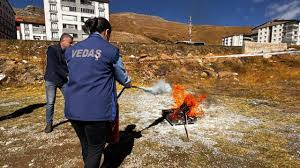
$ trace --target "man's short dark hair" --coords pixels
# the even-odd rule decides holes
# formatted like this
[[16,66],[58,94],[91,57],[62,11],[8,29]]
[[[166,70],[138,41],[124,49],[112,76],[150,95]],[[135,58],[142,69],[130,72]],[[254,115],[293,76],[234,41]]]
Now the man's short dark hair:
[[68,38],[72,39],[73,41],[73,37],[71,35],[67,33],[63,33],[60,38],[60,41],[61,43],[63,39]]

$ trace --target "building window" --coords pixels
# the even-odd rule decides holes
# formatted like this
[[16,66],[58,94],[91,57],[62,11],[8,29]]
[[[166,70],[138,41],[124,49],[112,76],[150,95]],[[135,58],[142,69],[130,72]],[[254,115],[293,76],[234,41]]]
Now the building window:
[[62,19],[68,21],[77,21],[77,16],[67,15],[62,15]]
[[100,15],[101,17],[105,17],[105,12],[104,11],[100,11]]
[[77,12],[76,11],[76,7],[66,6],[62,6],[62,10],[65,11]]
[[81,8],[81,12],[83,13],[87,13],[94,14],[94,10],[92,9]]
[[33,39],[36,40],[41,40],[41,37],[39,36],[33,36]]
[[298,33],[298,31],[294,31],[294,34],[297,35]]
[[58,37],[58,32],[52,32],[52,38],[57,39]]
[[51,26],[51,28],[57,30],[58,28],[58,24],[56,23],[52,23]]
[[50,4],[50,11],[57,11],[57,9],[56,4]]
[[81,17],[81,22],[84,22],[88,20],[90,18],[86,17]]
[[77,30],[77,25],[69,24],[63,24],[63,28],[66,29],[73,29]]
[[51,20],[57,20],[57,15],[52,13],[50,15]]
[[81,4],[91,5],[93,3],[89,0],[80,0]]

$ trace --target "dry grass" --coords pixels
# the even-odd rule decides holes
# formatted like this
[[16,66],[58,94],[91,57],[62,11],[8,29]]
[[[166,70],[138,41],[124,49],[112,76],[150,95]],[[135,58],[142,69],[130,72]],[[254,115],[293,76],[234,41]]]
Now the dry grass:
[[[188,34],[188,25],[186,24],[179,23],[167,21],[161,18],[157,17],[137,14],[131,13],[122,13],[118,14],[113,14],[109,17],[112,24],[114,30],[120,31],[124,31],[130,33],[142,35],[147,37],[155,41],[160,42],[173,42],[181,40],[188,40],[189,35]],[[206,25],[200,26],[202,25],[193,26],[193,41],[202,41],[208,44],[215,45],[220,45],[222,42],[222,37],[234,34],[238,34],[249,33],[251,29],[250,27],[234,27],[218,26]]]
[[[208,95],[208,104],[214,108],[216,101],[221,106],[225,106],[227,110],[217,109],[212,114],[208,109],[204,118],[199,120],[199,127],[204,128],[200,132],[192,130],[192,126],[189,127],[190,135],[193,137],[191,142],[186,142],[186,138],[183,131],[178,133],[178,128],[168,134],[165,133],[164,129],[170,129],[167,125],[155,127],[143,133],[143,138],[135,140],[135,144],[131,154],[124,161],[122,166],[143,167],[230,167],[236,166],[241,167],[296,167],[299,163],[299,155],[297,154],[299,145],[298,136],[300,134],[298,124],[300,122],[299,113],[292,114],[280,110],[286,107],[285,103],[280,102],[274,106],[262,105],[255,106],[248,103],[250,99],[216,95],[220,93],[217,89],[212,89]],[[67,165],[67,167],[80,167],[81,163],[80,152],[80,147],[71,126],[67,124],[60,126],[50,135],[46,135],[41,132],[44,127],[44,108],[34,109],[32,113],[23,115],[17,118],[0,122],[0,128],[5,130],[0,133],[2,138],[0,144],[1,150],[7,153],[1,160],[1,166],[6,165],[17,167],[31,164],[43,167],[50,164],[53,166],[63,166],[67,161],[72,160],[75,164]],[[129,124],[136,123],[139,128],[150,123],[142,123],[140,116],[147,113],[152,114],[154,113],[146,110],[160,108],[155,104],[150,103],[155,100],[159,104],[165,99],[146,95],[141,96],[139,91],[135,90],[127,90],[121,99],[120,106],[122,112],[121,125],[122,129]],[[0,104],[15,102],[19,102],[19,105],[1,106],[1,116],[32,104],[44,102],[44,85],[30,86],[6,89],[1,89]],[[63,120],[63,100],[60,93],[57,102],[55,117],[55,123]],[[193,85],[200,87],[205,89],[206,85],[205,81],[191,84],[186,84],[186,87],[197,92]],[[214,146],[208,146],[202,141],[195,140],[202,136],[216,143]],[[232,94],[233,90],[224,91],[223,89],[222,93],[227,94]],[[50,156],[51,159],[45,162],[45,156]],[[207,84],[211,85],[215,82],[206,80]],[[174,145],[172,142],[171,137],[174,137]],[[149,121],[155,120],[149,117]],[[139,100],[142,98],[146,100]],[[147,104],[140,104],[144,102]],[[145,110],[139,108],[145,108]]]

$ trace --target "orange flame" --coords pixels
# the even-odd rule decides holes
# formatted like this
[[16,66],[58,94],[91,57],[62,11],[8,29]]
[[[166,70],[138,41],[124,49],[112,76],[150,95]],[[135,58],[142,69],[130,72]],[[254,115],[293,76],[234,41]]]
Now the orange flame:
[[171,118],[175,119],[177,118],[177,114],[179,111],[180,106],[184,103],[189,107],[189,112],[186,114],[190,117],[200,117],[204,115],[204,113],[202,109],[197,107],[199,106],[199,105],[206,97],[205,95],[201,95],[197,100],[195,97],[195,96],[186,92],[184,86],[178,85],[174,85],[173,87],[172,94],[175,101],[173,108],[178,109],[172,114]]

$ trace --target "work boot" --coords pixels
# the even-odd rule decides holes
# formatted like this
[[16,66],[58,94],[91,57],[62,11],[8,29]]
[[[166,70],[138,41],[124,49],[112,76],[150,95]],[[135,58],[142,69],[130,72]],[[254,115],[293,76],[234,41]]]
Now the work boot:
[[45,130],[44,131],[45,133],[49,133],[52,132],[53,129],[52,124],[47,124]]

